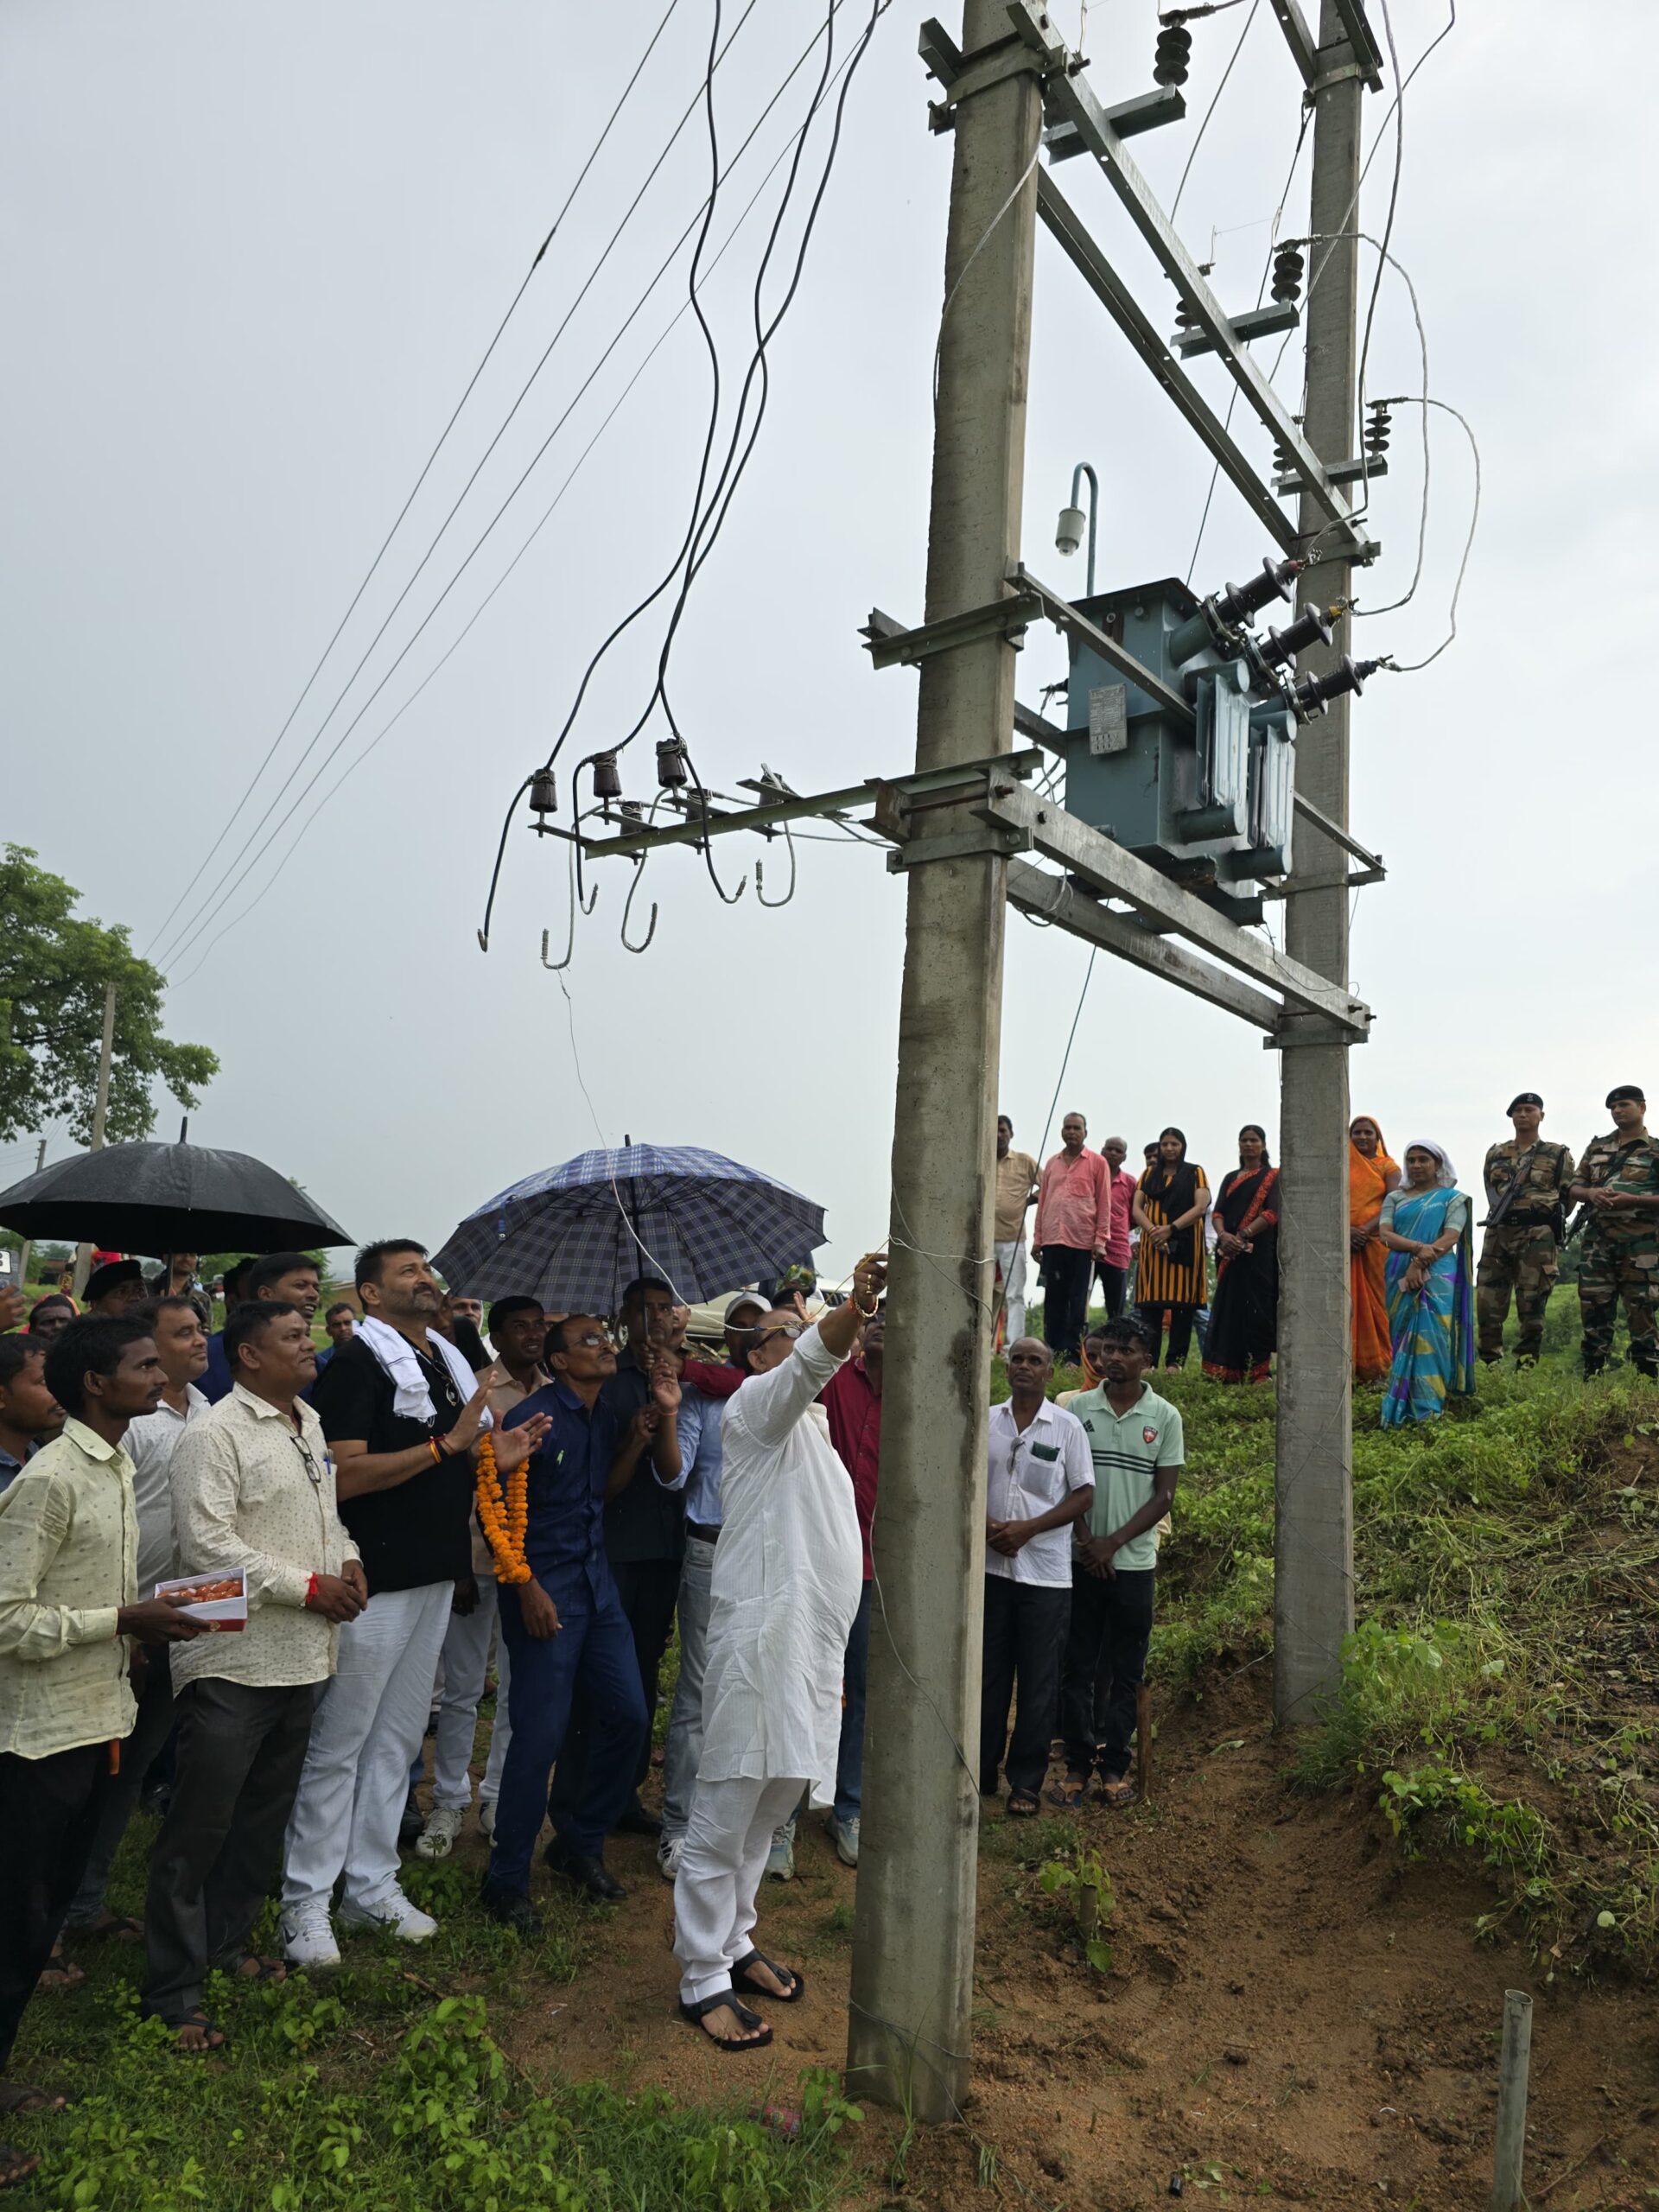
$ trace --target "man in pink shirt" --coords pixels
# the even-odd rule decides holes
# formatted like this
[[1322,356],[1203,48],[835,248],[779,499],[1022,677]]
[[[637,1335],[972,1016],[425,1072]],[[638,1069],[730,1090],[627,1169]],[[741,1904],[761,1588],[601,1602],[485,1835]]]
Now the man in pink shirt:
[[1062,1148],[1044,1167],[1032,1240],[1039,1257],[1045,1288],[1045,1336],[1057,1362],[1078,1363],[1096,1249],[1109,1236],[1112,1224],[1110,1171],[1101,1154],[1086,1147],[1087,1125],[1084,1116],[1072,1111],[1062,1120]]
[[1124,1311],[1130,1258],[1131,1208],[1137,1179],[1125,1168],[1128,1145],[1122,1136],[1111,1136],[1101,1148],[1110,1178],[1110,1228],[1096,1249],[1096,1272],[1109,1320],[1119,1318]]

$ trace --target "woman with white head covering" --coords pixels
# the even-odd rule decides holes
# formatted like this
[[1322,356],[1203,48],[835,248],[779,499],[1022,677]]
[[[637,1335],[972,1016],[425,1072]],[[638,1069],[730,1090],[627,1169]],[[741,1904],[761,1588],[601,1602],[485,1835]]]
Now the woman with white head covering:
[[1393,1426],[1440,1416],[1448,1395],[1473,1395],[1475,1356],[1470,1200],[1458,1189],[1454,1167],[1442,1145],[1420,1138],[1408,1143],[1404,1154],[1405,1180],[1385,1197],[1378,1219],[1377,1238],[1387,1249],[1387,1301],[1393,1357],[1383,1398],[1382,1425]]

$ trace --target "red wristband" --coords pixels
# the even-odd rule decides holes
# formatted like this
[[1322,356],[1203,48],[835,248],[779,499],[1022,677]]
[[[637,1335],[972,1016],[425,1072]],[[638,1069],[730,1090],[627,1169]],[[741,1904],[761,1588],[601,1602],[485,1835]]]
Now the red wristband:
[[319,1577],[315,1571],[309,1574],[304,1603],[308,1605],[315,1597],[318,1589]]

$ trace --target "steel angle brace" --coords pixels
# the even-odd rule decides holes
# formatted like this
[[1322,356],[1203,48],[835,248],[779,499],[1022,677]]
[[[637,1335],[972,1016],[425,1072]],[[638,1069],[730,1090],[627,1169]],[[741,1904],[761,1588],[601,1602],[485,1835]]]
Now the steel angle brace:
[[1020,563],[1008,571],[1008,582],[1027,598],[1034,601],[1041,615],[1064,632],[1085,644],[1174,719],[1190,727],[1196,720],[1193,706],[1178,691],[1060,594],[1035,578]]
[[1124,900],[1147,918],[1179,934],[1198,949],[1286,1000],[1287,1012],[1315,1014],[1340,1031],[1347,1042],[1362,1041],[1369,1031],[1370,1010],[1342,987],[1272,948],[1100,832],[1034,792],[997,787],[979,809],[987,820],[1032,829],[1035,850],[1088,883],[1096,891]]
[[1294,552],[1299,541],[1295,525],[1166,345],[1165,340],[1128,290],[1106,255],[1061,193],[1047,169],[1039,169],[1038,211],[1050,233],[1103,306],[1180,414],[1247,503],[1255,517],[1285,552]]
[[1257,365],[1236,340],[1232,324],[1176,234],[1085,79],[1060,73],[1051,80],[1050,97],[1054,106],[1074,124],[1135,224],[1255,413],[1285,451],[1308,495],[1330,523],[1344,530],[1347,541],[1332,549],[1338,557],[1368,561],[1376,549],[1357,528],[1346,502]]
[[862,632],[874,669],[912,664],[932,655],[992,639],[1003,638],[1018,648],[1025,629],[1045,612],[1041,598],[1033,591],[1021,591],[1013,596],[906,629],[880,610],[874,608]]
[[1014,28],[1003,37],[964,55],[942,25],[933,18],[924,22],[918,38],[918,52],[928,71],[942,86],[945,99],[929,106],[929,127],[937,133],[954,130],[956,111],[963,102],[1015,75],[1045,76],[1065,67],[1070,58],[1066,46],[1050,23],[1046,11],[1030,6],[1029,0],[1013,0],[1007,11]]

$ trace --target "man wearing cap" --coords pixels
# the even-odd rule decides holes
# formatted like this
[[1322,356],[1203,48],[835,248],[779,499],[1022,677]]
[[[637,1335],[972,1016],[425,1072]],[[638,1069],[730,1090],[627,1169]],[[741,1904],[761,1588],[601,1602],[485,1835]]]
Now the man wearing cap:
[[1586,1150],[1571,1196],[1588,1211],[1579,1274],[1585,1374],[1591,1376],[1604,1369],[1611,1352],[1618,1298],[1623,1295],[1630,1333],[1631,1363],[1644,1375],[1659,1381],[1659,1344],[1656,1341],[1656,1312],[1659,1307],[1659,1145],[1645,1127],[1645,1097],[1639,1087],[1627,1084],[1613,1088],[1605,1102],[1615,1125],[1611,1134],[1594,1138]]
[[1515,1096],[1507,1110],[1516,1132],[1512,1139],[1492,1146],[1484,1156],[1484,1178],[1488,1209],[1477,1278],[1478,1351],[1484,1363],[1495,1363],[1502,1357],[1504,1325],[1513,1293],[1520,1331],[1515,1355],[1518,1367],[1535,1363],[1541,1350],[1545,1313],[1559,1274],[1557,1250],[1565,1233],[1564,1205],[1575,1171],[1569,1148],[1541,1138],[1543,1102],[1536,1092],[1524,1092]]
[[115,1260],[95,1268],[88,1276],[83,1299],[84,1314],[114,1319],[125,1319],[147,1301],[148,1294],[140,1262],[133,1258]]

